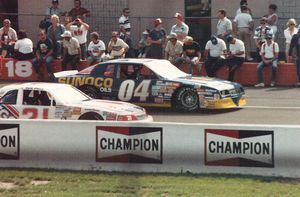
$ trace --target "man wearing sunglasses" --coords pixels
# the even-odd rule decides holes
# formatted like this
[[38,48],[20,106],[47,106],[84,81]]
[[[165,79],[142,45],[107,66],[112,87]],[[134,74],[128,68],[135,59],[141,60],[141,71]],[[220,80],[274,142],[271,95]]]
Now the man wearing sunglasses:
[[269,27],[267,23],[267,19],[266,17],[262,17],[260,20],[260,26],[256,28],[254,34],[254,38],[253,36],[257,49],[257,61],[260,62],[261,60],[259,52],[261,51],[261,47],[262,45],[266,40],[266,35],[268,34],[272,34],[273,36],[273,31],[271,27]]
[[262,61],[258,64],[257,68],[258,84],[255,85],[255,87],[264,87],[265,85],[265,83],[263,81],[263,75],[262,71],[265,66],[267,66],[271,65],[272,67],[272,79],[270,85],[272,88],[275,84],[277,70],[278,62],[279,47],[277,43],[273,41],[273,34],[270,34],[270,33],[266,35],[266,42],[262,44],[261,49],[261,55]]

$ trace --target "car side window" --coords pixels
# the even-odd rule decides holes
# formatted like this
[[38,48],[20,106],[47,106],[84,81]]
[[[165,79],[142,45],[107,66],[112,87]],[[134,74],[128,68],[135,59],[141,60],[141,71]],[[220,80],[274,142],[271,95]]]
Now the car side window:
[[15,105],[17,101],[18,90],[12,90],[8,92],[0,99],[0,103],[3,104],[8,104]]
[[137,77],[138,72],[140,68],[140,65],[125,64],[122,64],[119,66],[118,77],[119,78],[124,80],[125,79],[136,79]]
[[105,69],[104,72],[103,76],[106,77],[113,77],[114,76],[115,66],[114,64],[108,64]]
[[46,106],[50,106],[51,104],[51,99],[49,97],[47,92],[46,91],[34,90],[24,90],[23,95],[23,105],[31,105]]
[[143,79],[156,79],[156,76],[154,72],[147,67],[145,66],[143,66],[139,71],[139,77]]

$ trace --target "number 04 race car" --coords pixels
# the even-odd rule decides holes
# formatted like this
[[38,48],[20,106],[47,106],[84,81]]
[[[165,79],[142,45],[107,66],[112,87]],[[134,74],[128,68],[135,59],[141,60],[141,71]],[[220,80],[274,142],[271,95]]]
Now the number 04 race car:
[[70,84],[78,88],[90,96],[96,98],[101,98],[131,102],[143,106],[148,106],[171,107],[184,111],[193,111],[199,108],[217,109],[232,108],[246,105],[244,89],[240,84],[214,78],[200,77],[194,77],[181,71],[167,60],[143,59],[117,59],[98,64],[87,68],[81,71],[66,71],[55,73],[56,82]]
[[152,117],[147,115],[145,110],[141,107],[132,104],[116,101],[111,101],[96,99],[92,99],[88,96],[76,88],[66,84],[46,83],[24,83],[22,84],[14,84],[6,86],[0,89],[0,118],[17,119],[47,119],[94,120],[125,121],[153,121]]

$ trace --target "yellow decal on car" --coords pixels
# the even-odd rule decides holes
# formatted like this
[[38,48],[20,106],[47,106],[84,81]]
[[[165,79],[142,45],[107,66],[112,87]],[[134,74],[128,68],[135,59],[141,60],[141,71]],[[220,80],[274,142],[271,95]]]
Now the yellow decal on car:
[[90,77],[62,77],[58,79],[58,82],[61,83],[73,85],[73,86],[78,87],[85,85],[90,85],[94,86],[98,88],[102,87],[107,88],[111,88],[113,84],[113,78],[108,78],[96,77],[98,78]]

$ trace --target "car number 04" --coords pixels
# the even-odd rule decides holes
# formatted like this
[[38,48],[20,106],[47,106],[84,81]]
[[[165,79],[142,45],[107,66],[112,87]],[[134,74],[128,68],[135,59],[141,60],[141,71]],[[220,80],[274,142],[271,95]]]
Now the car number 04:
[[14,61],[8,61],[5,65],[8,69],[8,77],[15,77],[15,75],[19,77],[25,78],[31,76],[32,74],[32,66],[31,62],[27,61],[16,61],[14,65]]
[[140,97],[140,101],[146,101],[146,99],[149,95],[149,91],[148,91],[151,81],[152,80],[143,80],[135,89],[135,82],[132,80],[127,80],[123,82],[120,87],[118,97],[121,101],[129,101],[133,98],[131,97]]

